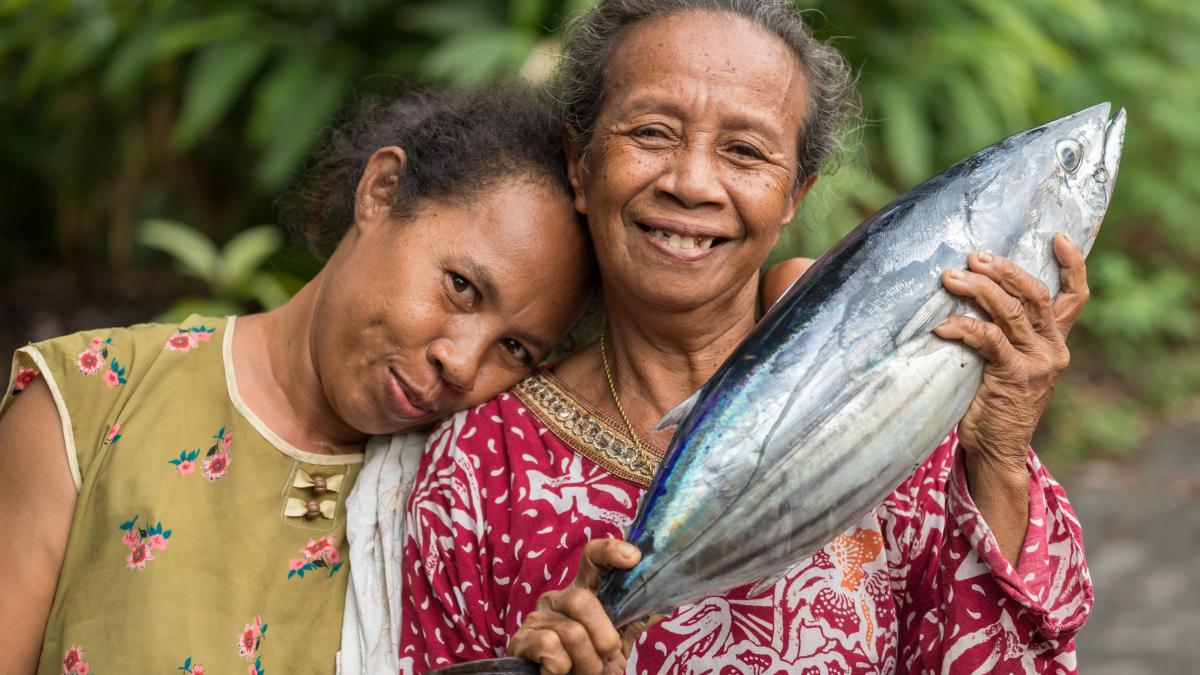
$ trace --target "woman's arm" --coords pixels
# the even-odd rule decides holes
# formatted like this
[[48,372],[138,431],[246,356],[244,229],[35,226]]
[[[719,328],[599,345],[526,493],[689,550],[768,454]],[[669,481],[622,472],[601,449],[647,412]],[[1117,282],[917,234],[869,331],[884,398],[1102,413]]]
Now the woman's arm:
[[766,312],[813,263],[814,259],[804,258],[790,258],[775,264],[763,273],[760,283],[760,312]]
[[1052,244],[1060,266],[1061,292],[1053,300],[1046,286],[1006,258],[987,252],[971,253],[968,270],[949,269],[942,278],[949,292],[975,300],[991,317],[991,322],[955,315],[934,330],[942,338],[959,341],[978,351],[985,361],[983,382],[958,428],[958,437],[964,448],[969,491],[1009,563],[1017,567],[1029,517],[1026,508],[1030,475],[1026,465],[1031,439],[1059,377],[1070,361],[1065,339],[1089,297],[1083,253],[1064,235],[1057,236]]
[[[8,536],[0,537],[0,557],[6,561],[6,573],[0,577],[0,613],[6,630],[0,631],[0,674],[25,674],[36,670],[46,623],[52,604],[65,552],[77,495],[70,471],[58,413],[48,386],[40,377],[28,386],[0,419],[0,475],[5,479],[0,493],[0,511],[10,525]],[[35,534],[17,537],[18,531]]]

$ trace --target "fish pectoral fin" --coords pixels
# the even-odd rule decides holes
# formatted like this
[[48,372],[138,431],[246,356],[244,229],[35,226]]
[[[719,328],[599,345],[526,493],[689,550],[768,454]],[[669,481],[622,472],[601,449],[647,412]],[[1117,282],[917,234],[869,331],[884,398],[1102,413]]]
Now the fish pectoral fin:
[[669,428],[678,426],[689,413],[694,406],[698,399],[700,391],[697,391],[664,415],[655,426],[653,430],[655,432],[663,431]]

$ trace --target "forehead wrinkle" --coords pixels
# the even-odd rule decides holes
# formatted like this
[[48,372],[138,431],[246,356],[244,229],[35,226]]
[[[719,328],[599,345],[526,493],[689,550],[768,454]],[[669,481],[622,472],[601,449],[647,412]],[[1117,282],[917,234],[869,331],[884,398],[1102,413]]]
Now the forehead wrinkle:
[[[808,87],[803,65],[795,53],[781,38],[743,17],[733,15],[725,34],[748,30],[763,39],[761,44],[770,45],[755,61],[737,63],[743,52],[726,52],[723,44],[712,45],[712,40],[688,39],[707,27],[688,26],[688,21],[700,17],[726,17],[718,13],[699,11],[649,19],[629,31],[619,40],[609,61],[606,99],[615,91],[624,90],[626,100],[618,101],[615,111],[623,115],[636,114],[652,100],[664,110],[685,118],[689,111],[704,110],[712,99],[711,91],[725,86],[746,93],[732,97],[715,97],[731,99],[738,104],[730,111],[720,111],[722,124],[735,129],[747,128],[786,134],[790,132],[780,118],[790,110],[799,110],[795,133],[799,131],[807,116]],[[679,23],[679,28],[670,30],[671,40],[648,35],[648,31],[669,29],[669,22]],[[689,103],[682,108],[671,100],[684,97],[703,101]],[[784,59],[792,68],[779,68],[779,58]],[[738,41],[736,36],[728,35],[725,44]],[[681,83],[699,88],[692,94]],[[652,79],[645,76],[647,69],[653,73]]]

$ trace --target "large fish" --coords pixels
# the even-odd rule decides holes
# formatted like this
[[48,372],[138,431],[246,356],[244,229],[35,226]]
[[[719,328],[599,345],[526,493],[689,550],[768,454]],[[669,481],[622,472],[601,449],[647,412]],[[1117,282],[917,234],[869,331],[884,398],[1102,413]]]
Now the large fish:
[[666,417],[660,426],[677,425],[671,445],[627,535],[644,556],[634,569],[607,575],[598,594],[617,625],[758,580],[762,590],[870,511],[943,440],[963,415],[981,383],[983,360],[973,350],[932,335],[932,329],[953,313],[981,316],[975,306],[944,291],[940,277],[945,268],[964,267],[971,250],[990,250],[1008,257],[1058,293],[1060,269],[1051,247],[1054,234],[1064,231],[1088,253],[1108,206],[1119,164],[1125,125],[1124,110],[1109,120],[1110,105],[1105,103],[1003,140],[952,166],[880,210],[827,252],[796,282],[698,393]]

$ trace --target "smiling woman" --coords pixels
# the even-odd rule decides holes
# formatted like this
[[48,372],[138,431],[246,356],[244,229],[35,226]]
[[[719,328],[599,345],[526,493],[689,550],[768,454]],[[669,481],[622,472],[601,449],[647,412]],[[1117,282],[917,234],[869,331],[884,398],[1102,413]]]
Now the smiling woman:
[[463,95],[425,94],[369,104],[357,119],[335,133],[289,209],[317,240],[337,242],[325,267],[289,303],[268,313],[243,317],[190,317],[180,325],[148,325],[88,331],[19,349],[0,416],[0,504],[22,528],[38,533],[28,542],[5,541],[8,573],[0,584],[0,612],[9,622],[0,636],[0,672],[84,673],[91,672],[332,672],[346,591],[346,497],[358,477],[369,436],[419,430],[444,415],[490,398],[527,374],[579,317],[590,290],[593,258],[569,197],[559,126],[548,112],[522,94],[495,90]]

